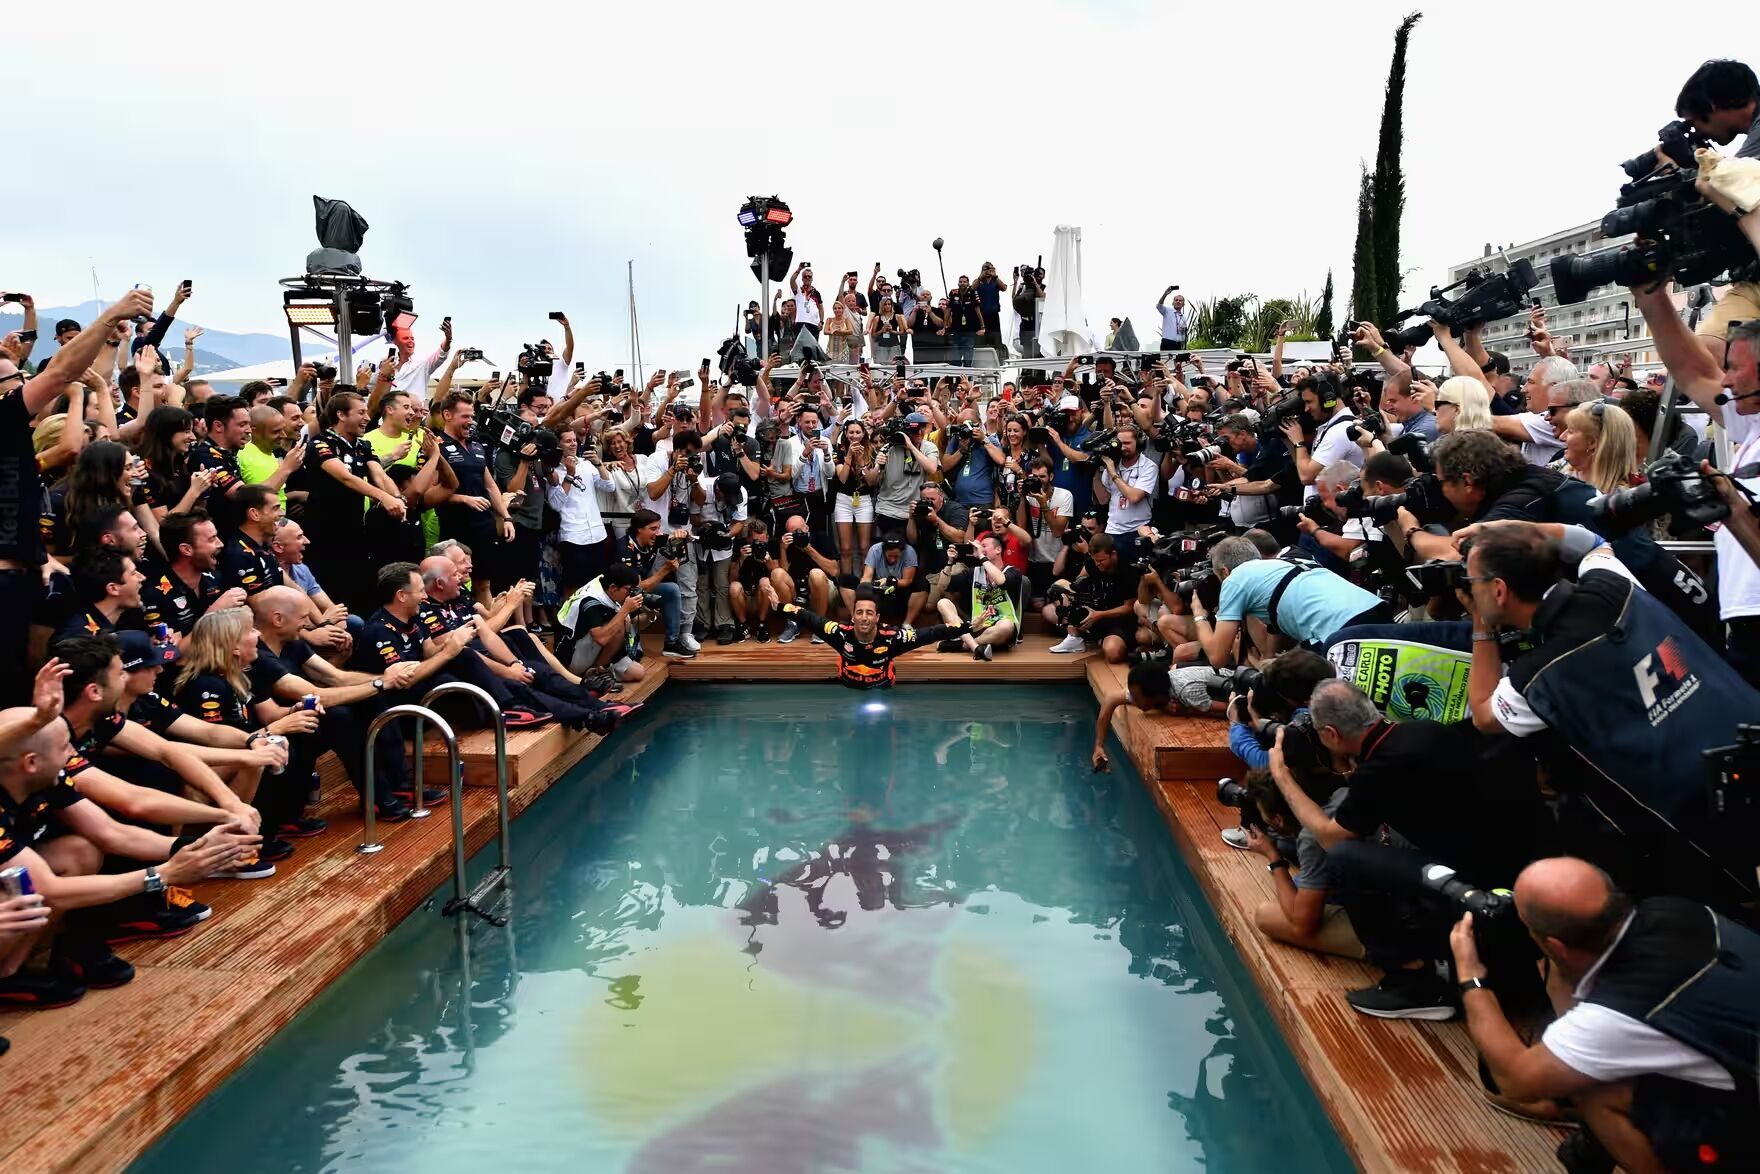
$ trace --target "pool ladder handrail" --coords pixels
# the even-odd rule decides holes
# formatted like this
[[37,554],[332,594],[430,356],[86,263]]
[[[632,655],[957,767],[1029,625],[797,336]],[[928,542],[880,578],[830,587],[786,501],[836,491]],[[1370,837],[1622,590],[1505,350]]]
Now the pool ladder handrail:
[[[460,761],[455,736],[450,726],[434,712],[420,705],[406,703],[390,707],[380,713],[370,724],[365,740],[364,787],[362,795],[363,827],[364,840],[355,848],[358,854],[376,854],[384,849],[377,837],[376,822],[376,762],[375,749],[377,736],[385,725],[399,717],[412,716],[421,721],[432,721],[440,732],[448,750],[449,762],[454,774],[458,774]],[[415,771],[415,808],[411,813],[411,819],[425,818],[432,813],[422,806],[421,756],[418,743],[417,765]]]
[[458,693],[475,699],[489,718],[495,735],[499,863],[473,888],[467,889],[466,841],[463,812],[463,779],[455,744],[446,730],[450,759],[453,848],[454,896],[441,909],[447,917],[466,911],[498,927],[507,925],[507,918],[487,911],[484,904],[511,879],[511,851],[505,717],[491,695],[477,685],[457,680],[442,683],[427,693],[416,717],[415,743],[417,747],[416,790],[420,794],[424,713],[431,715],[436,698]]

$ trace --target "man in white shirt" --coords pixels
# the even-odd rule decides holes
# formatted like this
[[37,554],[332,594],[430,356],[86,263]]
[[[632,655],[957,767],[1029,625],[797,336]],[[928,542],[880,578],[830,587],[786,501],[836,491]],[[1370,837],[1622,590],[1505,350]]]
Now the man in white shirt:
[[1755,1169],[1760,1152],[1752,1122],[1752,1092],[1755,1070],[1753,1041],[1760,1000],[1760,937],[1702,905],[1675,897],[1654,897],[1634,904],[1601,870],[1580,859],[1561,857],[1536,861],[1521,872],[1513,892],[1515,912],[1560,979],[1549,988],[1557,1015],[1536,1044],[1527,1045],[1505,1017],[1479,954],[1472,914],[1465,914],[1450,936],[1455,968],[1471,1036],[1502,1097],[1518,1101],[1571,1098],[1586,1128],[1558,1153],[1567,1168],[1652,1171],[1706,1168]]
[[1282,430],[1294,455],[1298,473],[1304,487],[1304,501],[1316,495],[1315,483],[1321,472],[1340,461],[1346,461],[1360,468],[1364,458],[1362,447],[1349,436],[1349,427],[1357,421],[1348,402],[1333,381],[1328,378],[1316,378],[1300,390],[1305,413],[1315,428],[1313,442],[1304,441],[1301,422],[1291,417],[1283,423]]
[[796,327],[810,330],[815,340],[819,338],[823,316],[823,310],[820,292],[814,287],[812,270],[804,264],[797,267],[790,279],[790,289],[796,295],[793,299],[794,312],[793,321]]
[[[656,453],[638,463],[639,474],[643,482],[641,507],[660,516],[667,534],[688,529],[690,518],[702,504],[706,493],[689,463],[700,451],[701,439],[694,431],[675,435],[673,449],[664,455]],[[680,643],[693,654],[700,650],[700,643],[691,632],[689,621],[697,614],[698,560],[690,556],[677,566],[673,578],[679,589],[681,614],[687,622],[680,636]]]
[[[1492,422],[1494,434],[1519,444],[1528,463],[1545,466],[1559,455],[1564,447],[1554,423],[1562,426],[1563,412],[1553,411],[1553,388],[1578,380],[1578,369],[1565,358],[1550,356],[1537,363],[1529,372],[1523,389],[1528,411],[1512,416],[1494,416]],[[1568,409],[1561,397],[1558,403]],[[1598,391],[1587,396],[1595,399]]]
[[[1176,292],[1177,286],[1170,286],[1164,292],[1157,305],[1162,321],[1160,351],[1183,351],[1186,347],[1190,336],[1191,320],[1183,295]],[[1171,305],[1168,299],[1172,294]]]
[[[744,530],[748,515],[746,498],[739,473],[728,472],[717,475],[704,473],[697,479],[704,495],[700,510],[692,525],[699,537],[693,545],[693,558],[701,563],[696,603],[696,616],[707,631],[713,631],[722,646],[736,643],[734,621],[729,598],[729,587],[734,545]],[[723,530],[727,533],[727,539],[705,540],[705,532]],[[705,586],[699,581],[705,574],[711,581]]]
[[1023,484],[1016,522],[1035,536],[1029,552],[1028,576],[1035,599],[1041,599],[1054,578],[1053,566],[1065,547],[1062,536],[1074,518],[1074,496],[1070,490],[1054,485],[1055,463],[1047,453],[1038,453],[1029,463],[1029,477],[1038,479],[1038,491],[1031,491]]
[[1154,496],[1159,483],[1159,468],[1143,450],[1142,434],[1132,425],[1119,430],[1120,455],[1116,458],[1109,454],[1102,458],[1103,469],[1096,477],[1097,494],[1108,498],[1109,509],[1105,533],[1112,536],[1120,559],[1127,561],[1133,557],[1138,542],[1137,529],[1150,521]]
[[451,348],[453,339],[451,320],[448,316],[441,323],[442,344],[436,351],[421,359],[416,358],[413,331],[407,326],[394,328],[392,339],[398,355],[398,365],[393,381],[393,389],[407,394],[417,407],[426,407],[428,400],[428,382],[433,373],[444,361]]

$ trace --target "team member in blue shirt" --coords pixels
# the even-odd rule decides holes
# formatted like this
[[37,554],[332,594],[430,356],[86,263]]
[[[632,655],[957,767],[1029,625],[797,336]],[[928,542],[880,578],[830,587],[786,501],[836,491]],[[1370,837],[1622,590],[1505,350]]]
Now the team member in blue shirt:
[[1199,642],[1212,666],[1226,664],[1232,658],[1241,623],[1247,615],[1260,619],[1275,635],[1322,652],[1335,634],[1354,625],[1391,623],[1391,607],[1378,597],[1326,569],[1303,560],[1261,557],[1258,548],[1247,538],[1233,537],[1221,541],[1211,550],[1211,563],[1222,584],[1214,616],[1195,595],[1192,607]]

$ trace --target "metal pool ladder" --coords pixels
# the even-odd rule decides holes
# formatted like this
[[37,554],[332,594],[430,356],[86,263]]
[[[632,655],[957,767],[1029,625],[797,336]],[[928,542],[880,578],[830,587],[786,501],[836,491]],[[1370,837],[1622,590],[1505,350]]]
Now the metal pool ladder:
[[[457,693],[474,698],[491,722],[495,738],[499,863],[467,892],[462,770],[455,743],[444,725],[440,726],[448,746],[453,830],[454,895],[441,909],[449,917],[465,911],[501,928],[507,924],[507,918],[485,903],[508,888],[511,877],[511,850],[505,719],[494,699],[481,687],[462,681],[447,681],[428,692],[422,704],[431,715],[436,698]],[[416,715],[416,746],[423,744],[422,716]],[[415,785],[420,790],[420,768],[418,764]]]

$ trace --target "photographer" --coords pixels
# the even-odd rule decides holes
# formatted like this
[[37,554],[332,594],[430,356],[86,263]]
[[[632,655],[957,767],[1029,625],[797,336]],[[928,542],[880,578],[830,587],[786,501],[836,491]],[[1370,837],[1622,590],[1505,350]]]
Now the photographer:
[[[1760,83],[1751,67],[1733,60],[1713,60],[1705,62],[1690,76],[1677,97],[1676,116],[1689,122],[1695,131],[1720,145],[1728,145],[1739,133],[1746,137],[1735,158],[1760,159]],[[1730,341],[1730,327],[1739,322],[1752,323],[1760,318],[1760,282],[1750,278],[1731,283],[1697,327],[1698,339],[1713,362],[1723,357],[1725,341]],[[1662,354],[1663,364],[1680,380],[1677,364]],[[1749,214],[1745,219],[1753,222],[1754,207],[1741,210]]]
[[1229,521],[1234,527],[1243,530],[1270,523],[1282,506],[1299,504],[1302,495],[1300,478],[1292,461],[1281,443],[1274,446],[1261,443],[1254,420],[1243,413],[1226,416],[1218,426],[1218,437],[1228,445],[1236,465],[1243,467],[1240,475],[1209,485],[1206,492],[1217,497],[1232,495],[1227,504]]
[[[1268,770],[1258,769],[1247,773],[1242,827],[1247,850],[1263,857],[1272,879],[1274,900],[1261,903],[1254,912],[1254,926],[1271,940],[1315,953],[1360,960],[1367,956],[1344,907],[1327,899],[1336,884],[1326,851],[1312,832],[1300,826]],[[1320,809],[1327,815],[1334,814],[1349,792],[1340,786]]]
[[1298,389],[1304,412],[1315,432],[1311,443],[1305,439],[1301,421],[1293,417],[1283,420],[1280,428],[1292,453],[1299,478],[1306,488],[1303,497],[1310,498],[1315,495],[1314,483],[1323,470],[1341,460],[1360,466],[1363,459],[1362,450],[1348,433],[1348,425],[1356,421],[1349,404],[1335,381],[1328,376],[1316,376]]
[[1111,537],[1120,558],[1128,561],[1136,555],[1138,544],[1138,528],[1149,523],[1154,497],[1159,484],[1159,470],[1155,461],[1143,452],[1143,435],[1134,424],[1127,424],[1117,432],[1117,453],[1102,449],[1099,457],[1104,468],[1095,477],[1096,496],[1109,499],[1105,533]]
[[766,523],[761,519],[750,519],[734,547],[729,586],[729,603],[734,619],[734,643],[742,642],[750,634],[760,643],[767,643],[770,637],[768,623],[770,615],[780,607],[783,597],[779,579],[792,593],[792,584],[776,558],[776,548]]
[[1111,535],[1100,534],[1087,542],[1089,564],[1073,584],[1059,579],[1049,588],[1048,623],[1065,631],[1065,638],[1049,651],[1056,653],[1086,652],[1088,640],[1098,641],[1108,663],[1124,663],[1133,649],[1150,641],[1149,632],[1141,630],[1136,612],[1140,574],[1121,558]]
[[[645,510],[664,520],[667,533],[690,539],[690,517],[703,505],[706,495],[699,478],[703,469],[699,436],[693,431],[683,431],[673,437],[670,451],[655,450],[643,466]],[[669,577],[677,591],[683,626],[678,635],[679,648],[693,655],[701,650],[692,630],[697,610],[698,565],[695,559],[688,557],[688,546],[674,561]],[[655,593],[644,583],[643,592]],[[636,530],[632,515],[631,534]]]
[[585,586],[579,594],[566,602],[558,618],[566,626],[572,622],[574,644],[570,662],[572,671],[592,681],[596,674],[609,674],[611,682],[640,682],[647,671],[641,663],[643,653],[634,615],[646,603],[635,568],[618,562]]
[[[1343,517],[1342,523],[1335,528],[1323,525],[1307,512],[1297,518],[1297,527],[1325,551],[1345,564],[1380,578],[1397,578],[1403,563],[1400,553],[1387,538],[1382,527],[1370,515],[1347,516],[1336,506],[1337,494],[1323,479],[1318,499],[1334,517]],[[1411,465],[1405,457],[1386,451],[1378,451],[1369,456],[1362,465],[1359,482],[1362,495],[1378,497],[1402,493],[1415,475]],[[1355,575],[1360,582],[1365,576]]]
[[875,598],[880,607],[882,621],[890,623],[902,622],[907,613],[913,615],[923,606],[926,599],[926,587],[919,582],[920,571],[916,551],[906,544],[902,535],[889,532],[871,546],[865,556],[859,580],[855,575],[839,576],[838,583],[845,609],[852,612],[857,589],[864,589]]
[[995,653],[1011,649],[1020,625],[1017,603],[1022,597],[1020,571],[1003,563],[1003,543],[995,532],[981,534],[972,548],[961,548],[956,555],[963,567],[950,578],[946,593],[937,603],[939,615],[949,626],[961,626],[961,610],[954,600],[966,600],[966,633],[943,644],[939,651],[948,652],[965,649],[977,660],[990,661]]
[[1218,542],[1210,551],[1211,567],[1223,582],[1215,615],[1194,595],[1192,611],[1198,641],[1213,667],[1231,663],[1243,620],[1250,615],[1264,623],[1272,636],[1284,638],[1314,650],[1324,650],[1333,634],[1355,625],[1390,623],[1393,610],[1383,600],[1324,568],[1297,558],[1263,559],[1256,544],[1243,537],[1231,537]]
[[[813,611],[823,614],[831,611],[832,590],[838,571],[836,562],[823,554],[814,541],[805,517],[796,514],[784,522],[775,552],[770,555],[768,566],[769,576],[781,601],[810,605]],[[798,637],[800,627],[790,618],[779,637],[779,643],[790,643]],[[824,642],[815,634],[814,643]]]
[[[1649,290],[1633,288],[1632,293],[1654,336],[1658,354],[1675,378],[1676,386],[1725,430],[1730,442],[1732,471],[1760,460],[1760,318],[1727,328],[1727,348],[1721,369],[1681,322],[1664,285]],[[1748,682],[1760,686],[1760,566],[1742,549],[1734,527],[1725,524],[1715,535],[1720,616],[1725,626],[1728,659]],[[1749,211],[1740,222],[1751,232],[1760,226],[1760,211]],[[1760,477],[1740,481],[1749,493],[1760,492]],[[1751,135],[1743,150],[1756,149],[1758,136]],[[1731,287],[1727,300],[1738,287]]]
[[[1333,884],[1371,961],[1387,973],[1377,986],[1348,992],[1347,1001],[1359,1012],[1379,1018],[1452,1019],[1456,1012],[1457,994],[1432,964],[1447,957],[1445,937],[1453,909],[1422,884],[1424,867],[1442,862],[1486,888],[1510,884],[1524,865],[1544,854],[1550,821],[1531,773],[1497,768],[1487,758],[1488,744],[1465,727],[1420,720],[1390,724],[1353,683],[1325,680],[1314,688],[1310,702],[1312,725],[1322,756],[1335,764],[1353,764],[1348,791],[1330,816],[1302,786],[1288,764],[1291,728],[1279,729],[1270,756],[1270,769],[1279,791],[1300,823],[1327,853]],[[1378,840],[1383,825],[1400,834],[1410,846],[1395,846]]]
[[1039,306],[1046,296],[1044,281],[1044,269],[1040,267],[1016,266],[1013,273],[1012,298],[1014,309],[1019,319],[1019,353],[1022,358],[1035,359],[1041,357],[1037,335]]
[[630,529],[623,542],[620,561],[634,570],[639,577],[638,588],[643,595],[657,598],[665,627],[664,657],[671,659],[690,659],[696,654],[682,642],[685,632],[679,584],[672,579],[682,560],[688,557],[689,530],[684,528],[672,530],[664,547],[661,542],[662,521],[659,515],[648,509],[639,509],[632,515]]
[[[498,548],[499,562],[490,575],[500,589],[522,580],[537,582],[543,542],[544,511],[546,502],[545,481],[548,471],[538,459],[540,435],[534,434],[516,450],[502,444],[495,445],[491,458],[491,474],[501,491],[512,526],[512,538]],[[545,385],[528,385],[519,392],[516,401],[519,419],[536,431],[554,403]],[[530,621],[530,602],[525,603],[522,621]],[[542,433],[544,440],[554,439],[554,433]]]
[[1014,522],[1031,536],[1027,575],[1034,599],[1041,600],[1054,577],[1054,568],[1066,547],[1063,537],[1072,524],[1075,515],[1073,495],[1053,483],[1055,462],[1048,454],[1038,453],[1029,460],[1027,476],[1023,479]]
[[697,620],[724,645],[735,643],[734,619],[729,598],[730,576],[735,545],[740,539],[747,522],[746,498],[738,474],[729,472],[717,476],[704,472],[699,479],[704,493],[704,502],[700,508],[697,547],[693,554],[699,559],[700,571],[707,581],[700,580],[697,598]]
[[[1473,658],[1467,687],[1474,725],[1483,732],[1507,732],[1521,739],[1554,731],[1541,745],[1542,762],[1555,789],[1581,792],[1625,841],[1611,847],[1666,861],[1672,887],[1704,892],[1754,892],[1753,846],[1738,841],[1730,822],[1712,819],[1702,753],[1729,741],[1738,724],[1760,713],[1760,693],[1645,590],[1598,536],[1580,527],[1501,522],[1473,527],[1467,534],[1467,590],[1458,593],[1473,619]],[[1528,632],[1536,644],[1504,665],[1499,649],[1499,631]],[[1576,568],[1574,587],[1564,583],[1567,566]]]
[[1633,902],[1599,869],[1580,859],[1561,857],[1537,861],[1522,871],[1514,886],[1514,911],[1554,971],[1549,990],[1556,1015],[1536,1043],[1525,1043],[1488,986],[1476,934],[1481,919],[1466,913],[1450,934],[1454,964],[1473,1041],[1500,1093],[1509,1098],[1571,1100],[1585,1128],[1559,1145],[1559,1158],[1570,1171],[1654,1171],[1708,1168],[1755,1169],[1760,1163],[1753,1120],[1756,1034],[1760,1031],[1760,937],[1703,906],[1671,896]]
[[995,502],[998,466],[989,449],[997,438],[985,435],[977,409],[968,406],[959,409],[955,420],[942,434],[941,481],[952,501],[968,508],[988,508]]
[[879,454],[875,466],[863,474],[867,483],[875,487],[875,532],[903,531],[910,516],[914,503],[921,498],[924,486],[931,480],[940,481],[940,462],[937,447],[926,439],[929,418],[921,412],[911,410],[904,418],[902,431],[894,423],[881,429]]

